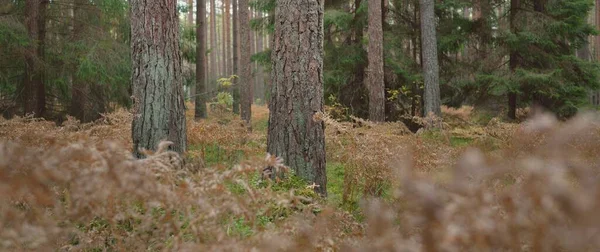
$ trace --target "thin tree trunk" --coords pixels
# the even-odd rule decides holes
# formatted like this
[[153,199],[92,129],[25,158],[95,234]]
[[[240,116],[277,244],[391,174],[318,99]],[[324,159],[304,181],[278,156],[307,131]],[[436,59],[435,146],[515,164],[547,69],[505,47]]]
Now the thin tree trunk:
[[420,0],[421,22],[421,34],[422,46],[421,51],[423,59],[422,66],[423,66],[424,92],[424,115],[427,116],[431,113],[441,117],[441,105],[439,81],[439,71],[437,47],[435,15],[434,14],[434,0]]
[[132,125],[133,151],[135,156],[140,157],[140,148],[155,149],[160,141],[166,139],[174,143],[170,148],[180,153],[184,153],[186,149],[186,133],[185,112],[182,79],[182,71],[179,41],[179,21],[177,13],[177,0],[156,0],[152,1],[136,0],[131,0],[131,46],[133,97],[134,101],[133,108],[134,119]]
[[368,31],[369,35],[368,54],[368,69],[366,85],[369,92],[369,119],[372,121],[383,122],[385,119],[385,91],[383,65],[383,39],[382,16],[382,10],[381,1],[368,1]]
[[222,23],[221,34],[221,72],[222,72],[221,76],[223,76],[223,77],[227,75],[227,42],[226,44],[227,36],[227,23],[225,11],[225,0],[223,0],[222,3],[222,12],[221,19]]
[[[40,67],[37,72],[36,78],[34,78],[36,96],[35,94],[36,102],[35,115],[39,117],[45,116],[46,110],[45,71],[45,67],[40,65],[39,63]],[[49,1],[47,0],[40,0],[39,16],[38,23],[38,36],[37,57],[40,62],[45,62],[45,52],[46,30],[46,23],[47,17],[46,12]]]
[[215,0],[210,0],[211,4],[210,17],[210,32],[211,50],[210,54],[211,66],[211,77],[208,90],[212,93],[215,90],[216,80],[219,76],[219,69],[217,59],[218,52],[217,37],[216,26],[217,28],[216,21],[216,9]]
[[239,18],[240,34],[239,32],[240,60],[239,65],[241,69],[240,75],[241,93],[241,117],[247,123],[247,127],[251,128],[251,107],[253,95],[253,89],[252,82],[250,54],[251,46],[250,34],[249,17],[249,9],[248,0],[239,0]]
[[[600,0],[596,0],[595,3],[595,21],[596,29],[600,29]],[[596,36],[595,37],[595,52],[596,60],[599,61],[600,61],[600,34]]]
[[206,74],[205,70],[206,60],[206,38],[205,34],[206,18],[206,4],[205,0],[197,0],[196,31],[196,44],[197,48],[196,53],[196,83],[195,83],[197,94],[195,97],[195,119],[207,118],[207,112],[206,101],[207,101],[205,76]]
[[274,40],[272,52],[272,84],[268,133],[267,152],[282,158],[286,164],[294,170],[295,174],[318,186],[314,189],[323,196],[327,196],[327,187],[324,132],[324,122],[315,118],[316,113],[323,111],[323,29],[324,1],[304,0],[277,0],[276,8]]
[[230,27],[231,23],[230,8],[230,0],[224,0],[224,19],[225,35],[224,39],[225,47],[224,53],[225,57],[225,70],[226,68],[225,75],[229,77],[232,73],[231,52],[231,32]]
[[[86,122],[85,104],[87,104],[88,90],[88,86],[78,75],[79,62],[76,61],[72,73],[72,79],[70,113],[74,117],[82,122]],[[83,39],[84,26],[86,17],[85,7],[86,5],[86,0],[75,0],[74,4],[73,25],[73,42],[77,43]]]
[[[256,64],[251,59],[251,71],[250,69],[251,77],[251,84],[253,92],[252,103],[257,97],[257,93],[256,86],[257,88],[256,81]],[[254,29],[250,28],[250,57],[252,57],[256,52],[256,38]],[[254,11],[250,10],[249,13],[249,20],[253,20],[254,18]]]
[[[238,76],[239,62],[238,56],[239,54],[239,42],[238,21],[239,17],[238,12],[238,8],[237,4],[238,0],[232,0],[232,6],[233,12],[232,23],[233,27],[232,28],[233,37],[232,44],[232,74]],[[240,98],[239,77],[235,77],[233,81],[233,111],[236,115],[240,113]]]
[[187,24],[189,27],[193,27],[194,23],[193,12],[194,9],[192,8],[194,7],[193,4],[194,0],[187,0],[188,9],[187,18]]
[[[511,0],[510,19],[510,25],[511,33],[516,34],[517,31],[516,20],[517,13],[520,7],[520,0]],[[517,96],[517,92],[512,91],[508,93],[508,118],[512,119],[516,119]],[[515,49],[511,49],[509,64],[510,73],[514,74],[516,69],[519,67],[519,57],[520,57],[518,53]]]
[[[187,0],[188,7],[188,11],[186,19],[187,27],[188,25],[189,29],[195,29],[194,26],[194,0]],[[191,85],[190,90],[190,97],[192,97],[192,99],[191,99],[195,104],[196,90],[196,85]]]
[[[257,63],[257,71],[256,75],[257,75],[256,81],[258,86],[258,98],[262,100],[260,101],[265,101],[265,88],[264,73],[264,69],[260,63]],[[264,49],[264,45],[263,38],[264,40],[263,31],[255,33],[257,34],[257,52],[263,53]],[[257,17],[262,19],[263,17],[262,13],[260,12],[259,11]]]

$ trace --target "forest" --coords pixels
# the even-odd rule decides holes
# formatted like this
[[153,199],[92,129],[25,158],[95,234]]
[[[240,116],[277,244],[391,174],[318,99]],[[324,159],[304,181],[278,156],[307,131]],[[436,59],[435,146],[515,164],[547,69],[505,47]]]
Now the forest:
[[0,233],[0,251],[512,251],[600,251],[600,0],[4,0],[0,0]]

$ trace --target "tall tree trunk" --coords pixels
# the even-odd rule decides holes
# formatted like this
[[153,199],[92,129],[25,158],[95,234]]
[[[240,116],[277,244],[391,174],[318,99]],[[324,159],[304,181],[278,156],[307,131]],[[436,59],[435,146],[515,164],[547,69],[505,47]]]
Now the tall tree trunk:
[[240,27],[239,36],[240,58],[239,65],[241,69],[240,73],[241,95],[241,118],[247,123],[247,127],[251,127],[250,120],[251,122],[251,107],[253,95],[253,89],[252,82],[250,53],[251,45],[249,19],[249,9],[248,0],[239,0],[239,25]]
[[268,134],[267,151],[272,154],[283,158],[285,163],[293,169],[297,175],[319,186],[314,189],[323,196],[327,196],[327,188],[324,131],[324,122],[315,118],[316,113],[323,111],[323,19],[324,11],[323,0],[276,0],[274,43],[272,47],[272,82]]
[[[256,63],[252,61],[251,62],[251,83],[253,92],[252,103],[258,96],[257,86],[256,79]],[[256,52],[256,32],[251,27],[250,32],[250,57],[252,57]],[[249,20],[253,20],[255,16],[255,12],[251,9],[249,13]]]
[[225,48],[224,53],[225,57],[225,75],[229,77],[232,73],[231,52],[231,34],[230,27],[231,23],[230,8],[230,0],[224,0],[224,29],[224,35],[225,33],[224,40]]
[[[45,116],[46,110],[45,71],[45,67],[41,66],[38,70],[35,78],[34,79],[36,96],[35,94],[36,102],[35,115],[39,117]],[[40,62],[45,62],[45,52],[46,30],[46,22],[47,18],[46,11],[50,0],[40,0],[39,16],[38,21],[38,36],[37,57]]]
[[[257,62],[256,82],[258,86],[258,98],[260,98],[262,102],[263,101],[265,100],[265,87],[264,74],[264,70],[261,64]],[[264,37],[262,32],[258,32],[256,33],[257,41],[257,52],[261,52],[261,54],[264,50],[264,43],[263,41]],[[262,19],[263,17],[262,13],[260,12],[259,11],[257,17]]]
[[368,69],[366,85],[369,92],[369,120],[374,121],[381,122],[385,121],[385,95],[383,55],[383,39],[382,16],[382,10],[381,1],[368,1],[368,31],[369,35],[368,54]]
[[217,59],[218,51],[219,51],[217,43],[216,20],[216,9],[215,0],[210,0],[211,4],[210,17],[210,36],[211,46],[210,50],[211,70],[210,76],[211,76],[208,89],[211,93],[215,90],[216,81],[219,76],[219,69]]
[[437,47],[435,15],[434,14],[434,0],[420,0],[421,22],[421,33],[423,62],[422,61],[424,85],[424,115],[426,116],[433,112],[436,115],[441,116],[441,103],[439,81],[439,71]]
[[206,60],[206,38],[205,34],[206,18],[206,4],[205,0],[198,0],[197,4],[196,27],[196,44],[197,48],[196,53],[196,82],[195,84],[197,93],[195,97],[195,119],[207,118],[207,112],[206,101],[207,101],[205,76],[206,74],[205,70]]
[[42,117],[45,112],[45,96],[44,71],[42,63],[44,59],[45,21],[46,22],[45,14],[48,0],[27,0],[25,3],[25,22],[30,43],[26,48],[25,57],[25,72],[23,82],[19,92],[18,99],[22,104],[24,114],[28,114],[33,113],[35,117]]
[[226,76],[227,74],[227,48],[226,39],[227,35],[226,30],[227,22],[225,18],[225,0],[223,0],[222,3],[222,12],[221,19],[222,23],[221,34],[221,72],[221,76]]
[[[187,16],[186,19],[186,24],[189,29],[195,29],[194,26],[194,0],[187,0],[188,10]],[[190,88],[190,97],[192,97],[192,102],[193,100],[195,104],[196,90],[196,85],[191,85]]]
[[[76,61],[73,66],[71,95],[70,114],[74,117],[82,122],[87,122],[86,104],[88,104],[89,90],[89,85],[81,78],[77,75],[80,62]],[[86,10],[87,5],[86,0],[75,0],[73,10],[73,42],[80,43],[83,39],[86,19],[88,18]],[[80,55],[76,58],[78,59],[82,56]],[[78,54],[84,53],[78,51]]]
[[187,24],[189,27],[193,27],[194,23],[193,14],[193,4],[194,0],[187,0],[188,9],[187,18]]
[[177,0],[155,0],[151,1],[139,0],[131,0],[131,48],[133,97],[134,101],[133,108],[134,119],[132,125],[133,151],[136,157],[140,157],[139,148],[154,149],[160,141],[165,139],[175,143],[170,148],[180,153],[186,152],[186,130],[181,61],[179,42],[179,21],[177,13]]
[[[518,13],[517,13],[520,8],[520,0],[511,0],[510,15],[509,20],[510,18],[510,27],[511,33],[516,34],[517,30],[516,17]],[[508,118],[512,119],[516,119],[517,95],[516,91],[512,91],[508,93]],[[520,56],[516,49],[511,48],[510,58],[509,62],[509,66],[510,72],[514,75],[515,71],[519,66],[519,60]]]
[[[600,30],[600,0],[596,0],[595,3],[595,25],[597,30]],[[600,61],[600,34],[596,36],[595,37],[595,56],[597,61]]]
[[[239,62],[238,56],[239,54],[239,42],[238,21],[239,19],[238,6],[237,4],[238,0],[232,0],[232,10],[233,8],[232,16],[233,14],[232,21],[232,31],[233,35],[232,44],[232,74],[238,76]],[[240,113],[240,93],[239,82],[238,78],[234,78],[233,83],[233,111],[236,115]]]

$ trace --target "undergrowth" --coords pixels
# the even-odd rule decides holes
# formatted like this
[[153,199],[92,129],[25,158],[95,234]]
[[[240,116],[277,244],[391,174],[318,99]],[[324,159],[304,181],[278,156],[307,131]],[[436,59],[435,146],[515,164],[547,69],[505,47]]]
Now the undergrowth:
[[488,251],[493,250],[556,251],[595,251],[599,249],[600,195],[599,173],[600,123],[596,114],[583,114],[567,122],[558,122],[552,115],[538,113],[522,124],[503,123],[499,118],[479,119],[470,108],[444,109],[443,128],[413,134],[401,123],[374,123],[351,117],[348,122],[338,122],[323,114],[316,118],[326,122],[327,166],[329,197],[323,200],[301,179],[289,173],[280,181],[263,180],[263,167],[274,166],[287,170],[280,160],[265,154],[268,112],[264,107],[254,106],[253,131],[249,133],[242,122],[233,115],[225,112],[213,113],[208,120],[194,121],[188,110],[188,151],[183,158],[167,151],[158,151],[141,160],[131,158],[130,127],[131,118],[127,111],[118,111],[95,123],[81,124],[71,118],[61,126],[31,117],[0,121],[0,250],[157,251],[251,250],[422,251]]

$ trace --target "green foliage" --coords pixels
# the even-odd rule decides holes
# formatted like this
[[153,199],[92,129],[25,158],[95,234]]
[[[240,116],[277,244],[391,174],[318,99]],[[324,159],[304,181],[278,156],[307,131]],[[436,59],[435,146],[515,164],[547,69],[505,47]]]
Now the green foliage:
[[216,100],[217,98],[217,103],[220,104],[228,106],[228,107],[233,105],[233,96],[228,92],[219,92],[217,95]]

